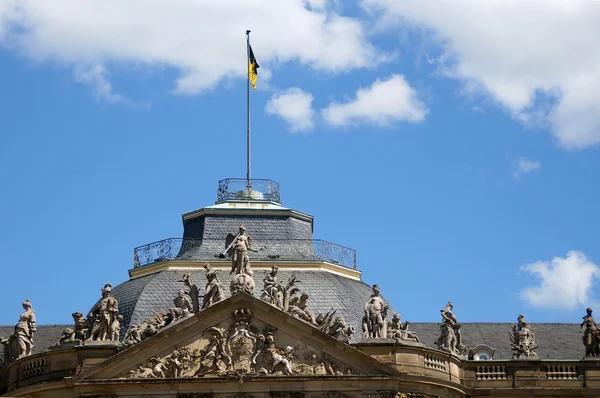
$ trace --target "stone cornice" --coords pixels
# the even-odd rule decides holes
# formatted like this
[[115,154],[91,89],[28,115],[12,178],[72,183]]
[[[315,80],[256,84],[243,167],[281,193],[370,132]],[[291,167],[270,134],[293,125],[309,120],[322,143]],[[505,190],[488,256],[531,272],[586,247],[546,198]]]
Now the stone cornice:
[[[252,261],[252,270],[270,270],[274,263],[280,270],[299,271],[315,270],[328,272],[355,280],[360,281],[362,273],[361,271],[342,266],[325,261],[280,261]],[[165,260],[164,261],[128,270],[131,279],[135,279],[140,277],[167,270],[203,270],[203,266],[206,261]],[[231,260],[224,260],[216,259],[210,262],[213,269],[229,271],[231,267]]]
[[314,220],[312,216],[298,211],[286,208],[279,209],[247,208],[203,208],[197,210],[182,214],[182,219],[184,223],[189,220],[200,217],[204,215],[245,215],[276,216],[286,216],[295,218],[310,223],[312,229]]

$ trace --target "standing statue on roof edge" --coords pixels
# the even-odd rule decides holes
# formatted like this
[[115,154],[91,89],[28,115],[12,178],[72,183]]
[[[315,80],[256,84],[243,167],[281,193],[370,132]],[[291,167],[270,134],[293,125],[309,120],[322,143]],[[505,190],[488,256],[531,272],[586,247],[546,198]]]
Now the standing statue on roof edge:
[[88,316],[92,321],[92,328],[88,340],[105,341],[113,340],[116,329],[120,327],[117,317],[118,313],[118,303],[116,299],[111,296],[111,291],[112,285],[108,283],[101,289],[102,293],[102,298],[90,311]]
[[523,314],[519,314],[517,321],[517,325],[512,324],[512,330],[509,330],[510,340],[511,338],[511,349],[515,351],[513,354],[513,359],[536,357],[538,356],[533,350],[537,348],[538,346],[535,340],[535,335],[534,330],[528,327]]
[[581,325],[582,340],[584,345],[586,349],[585,356],[597,356],[600,354],[599,341],[599,335],[600,331],[592,315],[592,311],[591,307],[586,309],[586,315],[583,317],[583,321]]
[[462,343],[461,325],[458,322],[456,317],[452,312],[453,308],[453,303],[449,301],[444,308],[440,311],[442,318],[442,322],[440,326],[440,335],[435,343],[438,347],[438,349],[458,355],[464,356],[468,353],[469,347]]
[[27,299],[22,304],[24,311],[19,318],[19,322],[15,325],[13,334],[7,339],[0,338],[0,343],[2,347],[3,354],[0,362],[8,363],[9,361],[18,359],[32,354],[34,344],[33,337],[36,330],[36,317],[30,301]]
[[372,286],[373,293],[369,299],[365,304],[364,309],[363,326],[363,338],[387,338],[387,326],[385,321],[389,307],[380,295],[380,287],[376,284]]

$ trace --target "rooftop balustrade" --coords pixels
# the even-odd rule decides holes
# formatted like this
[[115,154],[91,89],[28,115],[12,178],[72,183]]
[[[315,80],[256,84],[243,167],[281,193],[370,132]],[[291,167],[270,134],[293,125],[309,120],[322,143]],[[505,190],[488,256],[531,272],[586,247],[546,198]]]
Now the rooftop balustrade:
[[227,178],[229,179],[220,180],[218,184],[217,202],[232,201],[238,200],[243,201],[260,201],[281,203],[279,186],[278,182],[266,179],[251,179]]
[[[356,269],[356,251],[352,249],[319,239],[271,239],[263,241],[254,238],[252,242],[254,248],[257,252],[248,252],[251,261],[325,261],[349,268]],[[142,267],[167,260],[184,261],[210,261],[223,257],[225,248],[223,240],[170,238],[134,248],[134,268]]]

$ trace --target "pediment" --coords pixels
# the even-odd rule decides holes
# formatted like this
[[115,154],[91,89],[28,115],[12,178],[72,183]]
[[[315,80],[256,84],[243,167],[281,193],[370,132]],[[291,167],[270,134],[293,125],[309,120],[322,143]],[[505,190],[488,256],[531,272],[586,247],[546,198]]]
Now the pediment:
[[355,348],[332,337],[303,321],[294,317],[267,303],[245,293],[239,293],[200,312],[166,327],[153,336],[78,374],[75,379],[79,380],[106,379],[185,378],[238,378],[280,376],[322,376],[393,375],[397,371]]

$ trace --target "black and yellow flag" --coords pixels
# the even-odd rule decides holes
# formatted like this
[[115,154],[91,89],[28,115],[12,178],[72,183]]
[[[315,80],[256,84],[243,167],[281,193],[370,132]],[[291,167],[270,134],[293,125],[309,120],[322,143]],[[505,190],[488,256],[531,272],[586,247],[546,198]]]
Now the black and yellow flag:
[[249,57],[248,62],[248,69],[249,79],[251,83],[253,89],[256,90],[257,70],[260,67],[257,62],[253,53],[252,47],[248,43],[248,53]]

